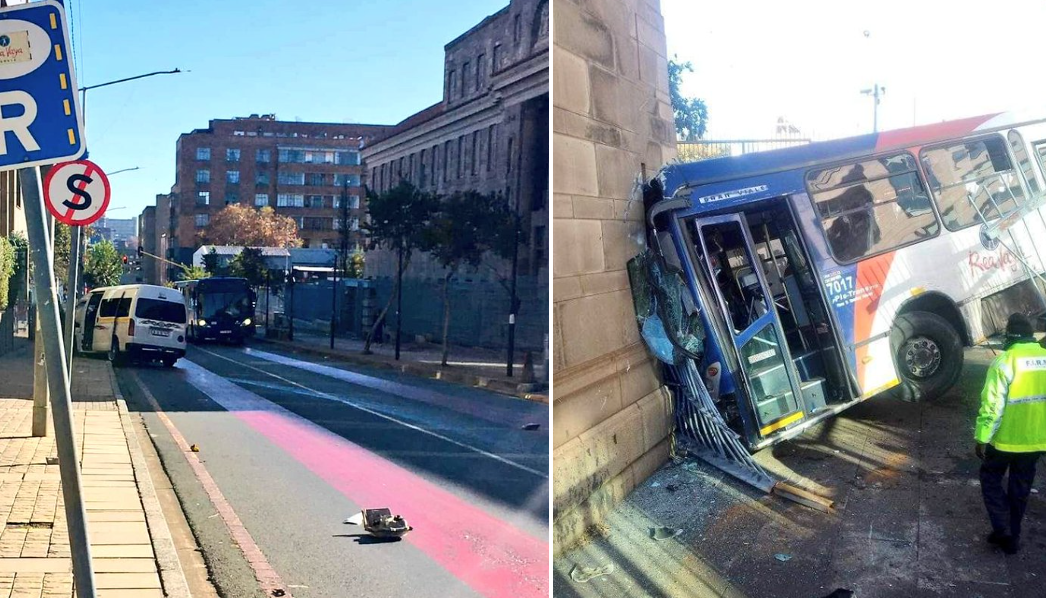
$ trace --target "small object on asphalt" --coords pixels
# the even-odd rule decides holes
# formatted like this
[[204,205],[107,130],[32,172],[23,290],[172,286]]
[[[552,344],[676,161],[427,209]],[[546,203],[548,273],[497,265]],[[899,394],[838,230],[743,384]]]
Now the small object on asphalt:
[[666,486],[666,490],[670,492],[675,492],[679,489],[677,484],[669,484],[667,485]]
[[789,554],[783,553],[778,553],[774,555],[775,559],[782,562],[786,562],[790,561],[793,557]]
[[655,481],[651,483],[651,487],[657,488],[655,487],[660,487],[660,483]]
[[682,534],[683,530],[681,529],[664,526],[653,528],[651,528],[651,537],[656,540],[664,540],[672,538]]
[[601,567],[586,567],[575,565],[570,574],[571,579],[578,583],[586,583],[592,579],[613,573],[614,569],[613,563],[609,563]]
[[1029,491],[1033,494],[1037,494],[1039,493],[1038,489],[1034,488],[1033,488]]
[[59,461],[57,457],[47,457],[46,460],[46,464],[49,465],[56,465],[60,462]]
[[197,444],[193,444],[190,446],[190,450],[193,452],[200,452],[199,446]]
[[282,589],[274,589],[272,592],[272,596],[277,597],[277,598],[282,597],[286,595],[285,591]]
[[359,513],[345,520],[344,524],[362,525],[366,531],[376,538],[397,538],[401,537],[413,529],[400,515],[393,515],[389,508],[378,508],[376,509],[365,509]]
[[842,588],[838,588],[824,598],[854,598],[856,595],[854,591]]
[[540,424],[538,423],[527,423],[522,426],[523,431],[524,430],[530,431],[539,430],[540,428]]

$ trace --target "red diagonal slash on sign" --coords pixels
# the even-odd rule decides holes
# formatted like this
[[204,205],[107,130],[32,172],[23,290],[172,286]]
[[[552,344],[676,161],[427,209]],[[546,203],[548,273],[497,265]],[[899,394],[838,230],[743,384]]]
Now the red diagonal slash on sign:
[[[90,179],[96,169],[94,163],[88,162],[85,169],[84,176]],[[85,180],[77,183],[77,188],[82,192],[86,187],[90,181]],[[82,196],[74,193],[71,202],[78,205]],[[67,219],[72,217],[72,216],[76,209],[69,208],[65,215]]]

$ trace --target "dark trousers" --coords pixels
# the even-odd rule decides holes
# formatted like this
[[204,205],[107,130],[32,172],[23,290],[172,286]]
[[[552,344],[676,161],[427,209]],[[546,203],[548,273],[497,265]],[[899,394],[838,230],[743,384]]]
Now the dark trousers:
[[[983,498],[993,530],[1004,535],[1020,536],[1021,524],[1026,508],[1036,469],[1036,463],[1043,452],[1025,453],[1016,453],[1000,451],[988,444],[980,472],[980,479]],[[1007,488],[1003,489],[1003,478],[1009,469]]]

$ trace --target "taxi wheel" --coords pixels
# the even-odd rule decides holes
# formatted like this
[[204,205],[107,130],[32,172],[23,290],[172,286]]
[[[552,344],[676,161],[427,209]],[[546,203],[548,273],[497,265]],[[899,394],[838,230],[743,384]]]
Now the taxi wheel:
[[163,367],[168,368],[172,368],[175,364],[178,358],[164,358],[161,360]]
[[107,354],[108,360],[112,365],[117,366],[123,365],[124,361],[124,357],[119,349],[119,342],[114,338],[111,343],[110,348]]
[[961,373],[964,359],[963,345],[959,334],[948,321],[934,313],[918,311],[913,311],[897,317],[890,334],[890,342],[900,383],[895,391],[901,399],[911,402],[933,400],[943,395],[957,382]]

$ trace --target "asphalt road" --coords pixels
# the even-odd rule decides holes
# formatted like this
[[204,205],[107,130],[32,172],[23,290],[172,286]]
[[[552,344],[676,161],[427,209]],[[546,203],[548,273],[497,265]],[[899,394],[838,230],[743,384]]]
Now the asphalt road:
[[[199,445],[197,456],[290,595],[305,598],[356,596],[548,596],[548,407],[475,389],[292,355],[261,343],[254,348],[196,347],[172,370],[142,365],[117,369],[117,377],[131,410],[140,410],[221,594],[228,596],[262,595],[254,574],[180,447],[155,410],[157,404],[186,442]],[[387,507],[403,515],[414,528],[401,542],[373,542],[360,528],[342,523],[362,508]],[[522,430],[526,423],[540,423],[538,431]]]

